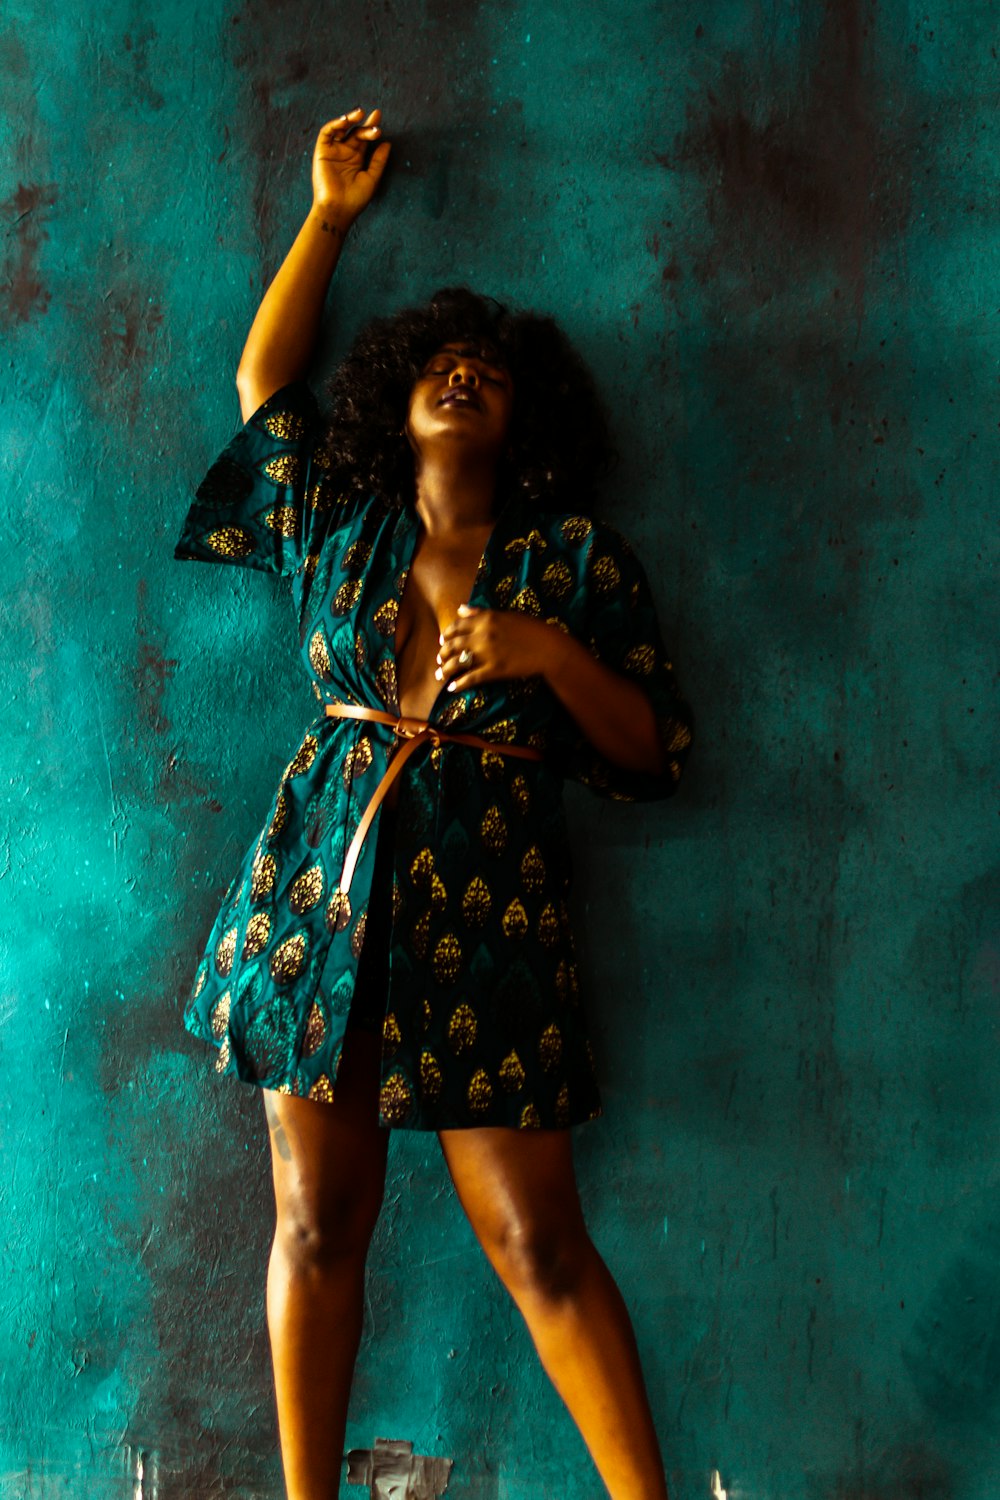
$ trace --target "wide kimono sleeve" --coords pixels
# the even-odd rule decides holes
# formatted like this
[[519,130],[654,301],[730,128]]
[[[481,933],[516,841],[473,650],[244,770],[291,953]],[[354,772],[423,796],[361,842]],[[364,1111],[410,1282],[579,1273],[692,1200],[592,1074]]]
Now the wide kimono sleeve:
[[692,739],[692,714],[679,692],[672,664],[663,644],[657,612],[646,574],[629,542],[613,527],[596,522],[590,535],[585,564],[581,638],[598,660],[642,689],[653,706],[665,766],[661,775],[621,768],[598,753],[581,732],[573,747],[563,774],[587,786],[596,795],[627,801],[657,800],[670,796],[678,784]]
[[319,550],[322,526],[329,515],[328,497],[324,496],[326,458],[322,443],[321,423],[315,399],[308,386],[298,381],[277,391],[253,414],[212,465],[198,488],[174,551],[175,559],[236,564],[290,576],[303,566],[308,554]]

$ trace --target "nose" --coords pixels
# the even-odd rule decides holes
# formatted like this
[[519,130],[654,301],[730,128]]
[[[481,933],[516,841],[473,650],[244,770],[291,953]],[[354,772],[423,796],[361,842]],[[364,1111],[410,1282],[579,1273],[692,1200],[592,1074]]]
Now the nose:
[[455,366],[450,375],[449,384],[453,386],[465,383],[474,388],[479,385],[479,376],[474,367],[460,363]]

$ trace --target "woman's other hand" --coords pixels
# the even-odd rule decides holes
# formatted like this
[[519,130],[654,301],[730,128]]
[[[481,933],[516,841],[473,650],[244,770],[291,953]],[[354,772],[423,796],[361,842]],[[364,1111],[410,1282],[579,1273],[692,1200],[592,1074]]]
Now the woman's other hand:
[[461,691],[484,682],[540,674],[547,676],[556,666],[556,660],[567,638],[557,627],[518,612],[477,608],[462,604],[454,621],[441,634],[435,677],[451,691]]
[[[313,154],[312,177],[314,207],[335,219],[341,228],[345,228],[361,213],[371,200],[383,172],[391,150],[390,142],[381,139],[381,111],[376,108],[366,116],[360,107],[323,125]],[[378,142],[375,148],[365,162],[372,144]]]

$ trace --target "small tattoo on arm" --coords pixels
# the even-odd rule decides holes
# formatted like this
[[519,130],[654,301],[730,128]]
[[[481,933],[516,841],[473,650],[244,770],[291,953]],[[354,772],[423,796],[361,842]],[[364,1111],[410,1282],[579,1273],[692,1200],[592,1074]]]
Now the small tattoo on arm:
[[320,222],[320,226],[323,231],[337,236],[343,239],[343,232],[339,226],[335,223],[322,219]]

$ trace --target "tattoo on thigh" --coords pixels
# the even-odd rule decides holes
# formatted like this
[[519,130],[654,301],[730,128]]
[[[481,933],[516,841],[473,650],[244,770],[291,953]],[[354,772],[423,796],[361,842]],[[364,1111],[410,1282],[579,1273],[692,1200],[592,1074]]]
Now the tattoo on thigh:
[[265,1094],[264,1102],[266,1116],[273,1141],[274,1148],[282,1160],[291,1161],[291,1150],[286,1133],[280,1119],[277,1109],[269,1095]]

